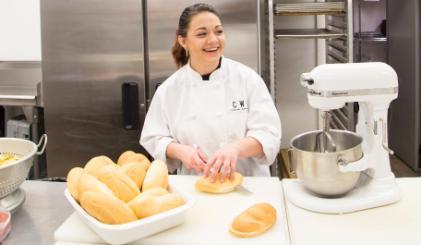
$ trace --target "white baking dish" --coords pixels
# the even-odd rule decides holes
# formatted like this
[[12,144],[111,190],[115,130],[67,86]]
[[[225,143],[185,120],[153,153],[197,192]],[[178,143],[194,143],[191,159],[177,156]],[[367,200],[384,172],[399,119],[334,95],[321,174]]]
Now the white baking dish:
[[65,194],[67,199],[76,211],[83,221],[105,241],[111,244],[124,244],[132,242],[167,229],[180,224],[184,222],[186,211],[193,206],[195,201],[193,197],[187,193],[172,186],[170,186],[170,192],[180,193],[186,201],[184,205],[158,214],[125,224],[115,225],[104,224],[88,214],[73,198],[66,187]]

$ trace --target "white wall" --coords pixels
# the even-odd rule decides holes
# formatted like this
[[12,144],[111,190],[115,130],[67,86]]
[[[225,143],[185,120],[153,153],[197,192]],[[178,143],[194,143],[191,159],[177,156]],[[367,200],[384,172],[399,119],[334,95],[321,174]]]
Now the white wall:
[[0,0],[0,61],[41,61],[41,42],[40,19],[40,5],[39,0]]

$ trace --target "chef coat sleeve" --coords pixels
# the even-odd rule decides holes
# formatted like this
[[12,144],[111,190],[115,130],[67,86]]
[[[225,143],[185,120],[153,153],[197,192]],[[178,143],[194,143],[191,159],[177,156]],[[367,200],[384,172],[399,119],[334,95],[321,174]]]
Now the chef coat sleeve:
[[258,161],[265,165],[269,165],[274,162],[279,151],[281,140],[281,124],[278,112],[264,82],[258,74],[253,75],[255,76],[249,76],[249,79],[254,79],[248,84],[251,85],[248,89],[249,112],[247,122],[247,131],[246,136],[254,138],[260,142],[263,148],[264,156]]
[[169,172],[173,172],[182,165],[181,164],[180,161],[172,159],[167,158],[166,153],[167,147],[171,142],[175,142],[175,140],[170,133],[168,116],[166,116],[165,103],[165,99],[159,87],[153,98],[146,116],[143,128],[140,139],[140,143],[148,152],[153,158],[166,161],[168,166]]

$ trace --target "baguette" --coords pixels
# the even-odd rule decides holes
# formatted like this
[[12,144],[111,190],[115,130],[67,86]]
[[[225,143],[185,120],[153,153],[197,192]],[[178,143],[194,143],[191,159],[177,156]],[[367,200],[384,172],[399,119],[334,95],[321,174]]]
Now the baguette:
[[236,172],[234,174],[234,180],[228,179],[221,183],[220,180],[220,174],[218,174],[216,180],[212,183],[209,176],[206,178],[201,178],[196,181],[195,186],[196,190],[203,192],[219,194],[223,193],[227,193],[235,190],[236,187],[242,184],[243,178],[243,177],[240,173]]
[[259,203],[254,205],[247,209],[234,219],[229,229],[232,234],[238,237],[242,237],[243,238],[256,236],[262,234],[274,225],[276,221],[276,212],[275,208],[271,205],[267,203]]
[[122,224],[137,220],[135,213],[125,203],[114,196],[105,194],[100,192],[92,191],[87,191],[83,193],[80,199],[81,206],[92,216],[99,220],[101,222],[107,224]]

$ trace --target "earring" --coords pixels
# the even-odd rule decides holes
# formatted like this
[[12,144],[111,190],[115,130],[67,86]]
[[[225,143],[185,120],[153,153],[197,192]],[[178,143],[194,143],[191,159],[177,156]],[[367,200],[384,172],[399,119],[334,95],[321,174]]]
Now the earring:
[[189,57],[189,53],[188,49],[185,49],[185,54],[187,58]]

